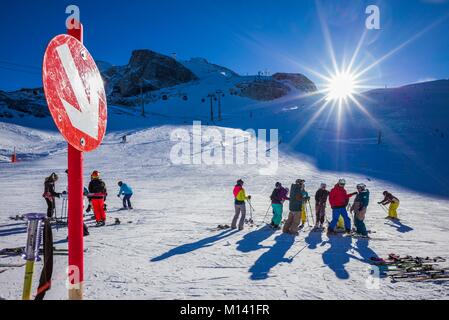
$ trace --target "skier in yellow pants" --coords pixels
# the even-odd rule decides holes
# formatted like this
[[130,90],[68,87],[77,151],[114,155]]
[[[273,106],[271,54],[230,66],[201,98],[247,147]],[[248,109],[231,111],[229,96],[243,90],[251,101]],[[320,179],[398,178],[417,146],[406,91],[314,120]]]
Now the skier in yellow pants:
[[301,228],[304,227],[305,223],[307,220],[306,207],[307,203],[310,199],[310,198],[307,191],[305,191],[305,180],[301,179],[300,178],[301,192],[303,199],[301,213]]
[[390,219],[399,220],[398,217],[397,210],[400,204],[400,203],[399,199],[387,191],[383,192],[384,197],[383,201],[378,202],[378,204],[385,205],[390,204],[389,206],[388,215],[386,218]]
[[343,216],[340,215],[340,216],[337,223],[337,228],[340,229],[345,230],[345,228]]
[[301,213],[301,225],[303,226],[305,223],[307,219],[306,210],[306,205],[307,204],[303,203]]

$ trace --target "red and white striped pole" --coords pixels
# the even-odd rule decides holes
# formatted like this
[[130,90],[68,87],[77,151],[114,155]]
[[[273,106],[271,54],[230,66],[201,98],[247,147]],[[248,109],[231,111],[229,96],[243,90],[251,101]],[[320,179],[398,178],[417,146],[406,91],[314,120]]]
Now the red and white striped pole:
[[[70,300],[82,300],[83,296],[84,268],[84,259],[83,254],[84,250],[83,235],[83,152],[78,150],[68,143],[68,262],[69,290],[68,295]],[[72,25],[80,27],[68,29],[67,33],[83,43],[83,25],[79,22]]]

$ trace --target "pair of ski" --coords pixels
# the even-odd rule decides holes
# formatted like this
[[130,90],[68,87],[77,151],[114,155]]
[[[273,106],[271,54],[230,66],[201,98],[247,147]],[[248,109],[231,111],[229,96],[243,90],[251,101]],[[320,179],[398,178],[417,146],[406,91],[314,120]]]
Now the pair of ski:
[[[16,247],[14,248],[10,248],[0,249],[0,255],[13,256],[21,255],[25,253],[25,248],[23,247]],[[55,248],[54,246],[53,250],[53,254],[56,255],[68,255],[68,249],[66,248]],[[44,254],[44,251],[41,247],[39,250],[39,254]],[[84,252],[88,251],[84,248]]]
[[416,272],[404,273],[396,275],[390,275],[392,282],[409,282],[432,281],[449,281],[449,269],[442,269],[440,270],[433,270],[421,272]]
[[396,254],[390,254],[387,259],[384,259],[376,257],[372,257],[371,260],[373,264],[379,267],[384,275],[390,276],[393,282],[406,281],[426,281],[445,280],[449,280],[449,268],[435,268],[439,263],[447,261],[445,258],[439,257],[432,258],[426,257],[416,257],[408,256],[402,257]]
[[414,257],[407,255],[409,256],[402,257],[396,254],[389,254],[388,258],[386,259],[376,257],[372,257],[371,259],[375,265],[392,265],[408,263],[423,264],[435,264],[443,262],[447,262],[445,261],[447,260],[439,256],[434,258],[426,257]]

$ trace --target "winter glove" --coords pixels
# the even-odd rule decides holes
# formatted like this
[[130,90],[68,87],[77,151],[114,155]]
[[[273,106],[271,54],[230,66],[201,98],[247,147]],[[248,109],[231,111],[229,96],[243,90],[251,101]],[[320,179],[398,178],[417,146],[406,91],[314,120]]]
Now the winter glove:
[[60,198],[61,194],[62,193],[57,193],[54,195],[58,198]]
[[248,199],[250,200],[251,199],[251,195],[248,195]]
[[119,194],[116,196],[120,198],[120,194]]

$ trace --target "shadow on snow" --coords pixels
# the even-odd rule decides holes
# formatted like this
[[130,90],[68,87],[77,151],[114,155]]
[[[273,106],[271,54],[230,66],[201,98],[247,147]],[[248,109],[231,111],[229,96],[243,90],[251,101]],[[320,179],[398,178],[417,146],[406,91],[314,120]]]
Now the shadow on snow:
[[250,267],[249,272],[251,273],[250,278],[252,280],[263,280],[268,278],[270,270],[280,263],[291,263],[292,260],[284,257],[295,241],[295,237],[291,235],[287,234],[281,234],[274,239],[275,243],[271,246],[269,250],[263,254],[255,261],[254,265]]
[[[365,239],[357,239],[355,248],[352,244],[353,237],[337,236],[331,236],[328,241],[324,241],[322,245],[329,244],[330,246],[322,255],[323,262],[334,272],[337,278],[345,280],[350,278],[349,272],[346,269],[345,265],[349,262],[351,258],[364,263],[371,264],[371,257],[378,257],[377,253],[372,250],[369,246],[369,240]],[[360,258],[348,252],[351,250],[355,250],[360,256]]]
[[176,255],[180,255],[188,253],[203,248],[212,246],[213,244],[234,234],[239,231],[235,230],[226,230],[216,235],[209,237],[205,238],[195,242],[182,245],[172,249],[161,255],[151,259],[150,262],[155,262],[164,260]]
[[391,224],[390,222],[385,222],[385,225],[387,225],[397,229],[398,232],[405,233],[415,230],[413,228],[404,224],[398,220],[391,220]]

